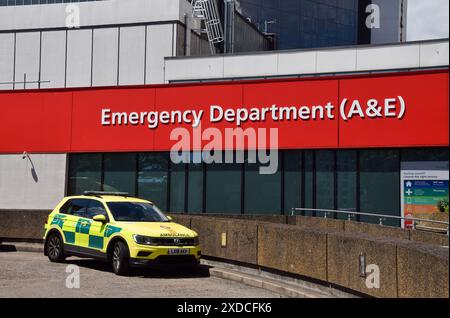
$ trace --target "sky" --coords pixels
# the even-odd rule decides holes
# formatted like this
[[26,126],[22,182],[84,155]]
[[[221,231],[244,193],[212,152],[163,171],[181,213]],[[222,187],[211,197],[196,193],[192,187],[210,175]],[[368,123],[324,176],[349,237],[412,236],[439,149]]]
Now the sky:
[[407,22],[407,40],[411,41],[444,38],[449,38],[449,0],[408,0],[407,15],[408,15]]

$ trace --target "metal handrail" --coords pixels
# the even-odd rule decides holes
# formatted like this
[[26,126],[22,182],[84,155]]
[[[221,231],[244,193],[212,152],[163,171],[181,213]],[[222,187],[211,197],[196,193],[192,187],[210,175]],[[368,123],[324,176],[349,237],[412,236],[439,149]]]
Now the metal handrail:
[[328,214],[332,213],[343,214],[348,215],[348,220],[350,221],[352,216],[353,217],[358,215],[365,216],[378,217],[380,221],[379,225],[383,225],[383,220],[389,219],[393,219],[409,221],[413,221],[413,229],[416,229],[417,222],[426,222],[436,224],[447,225],[447,237],[449,234],[449,222],[434,220],[423,219],[410,217],[395,216],[383,214],[368,213],[340,210],[322,209],[300,208],[292,208],[291,216],[295,216],[295,212],[298,211],[324,212],[324,218],[328,218]]

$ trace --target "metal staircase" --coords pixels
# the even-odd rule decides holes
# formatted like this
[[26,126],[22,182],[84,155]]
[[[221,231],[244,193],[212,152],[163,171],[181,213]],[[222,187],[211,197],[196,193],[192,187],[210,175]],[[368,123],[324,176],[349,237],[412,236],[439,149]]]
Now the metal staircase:
[[223,28],[219,16],[215,0],[190,0],[193,8],[192,13],[192,17],[201,21],[204,21],[205,29],[201,30],[207,34],[209,44],[212,55],[216,53],[216,49],[215,45],[224,41]]

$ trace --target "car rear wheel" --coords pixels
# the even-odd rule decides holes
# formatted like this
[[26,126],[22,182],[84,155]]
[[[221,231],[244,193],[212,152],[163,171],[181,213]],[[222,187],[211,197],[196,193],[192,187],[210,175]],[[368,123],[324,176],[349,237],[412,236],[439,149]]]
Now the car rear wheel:
[[112,255],[112,264],[114,273],[118,275],[125,275],[128,273],[129,267],[129,251],[127,247],[123,242],[119,241],[115,243]]
[[61,237],[58,233],[54,233],[49,236],[46,246],[46,252],[48,257],[51,262],[62,262],[64,261],[66,257],[64,253],[63,246],[63,241]]

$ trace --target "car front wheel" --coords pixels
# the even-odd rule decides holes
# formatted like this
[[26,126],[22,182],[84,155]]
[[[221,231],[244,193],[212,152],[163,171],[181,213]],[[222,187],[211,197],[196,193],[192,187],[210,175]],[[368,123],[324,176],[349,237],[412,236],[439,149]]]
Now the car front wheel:
[[119,241],[119,242],[115,243],[112,255],[112,260],[113,270],[115,274],[120,275],[125,275],[128,273],[129,267],[129,251],[127,247],[123,242]]
[[64,253],[63,247],[63,243],[62,239],[60,235],[56,233],[54,233],[49,236],[46,246],[46,252],[48,257],[51,262],[62,262],[64,261],[66,257]]

